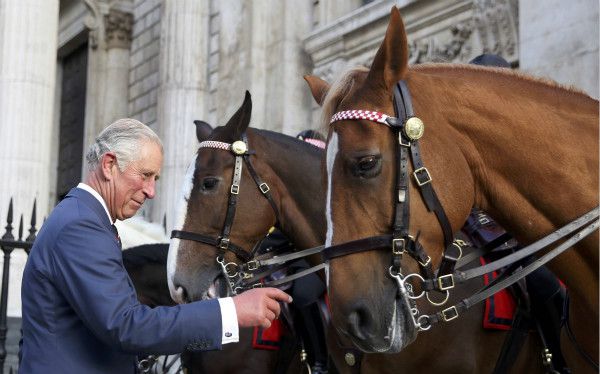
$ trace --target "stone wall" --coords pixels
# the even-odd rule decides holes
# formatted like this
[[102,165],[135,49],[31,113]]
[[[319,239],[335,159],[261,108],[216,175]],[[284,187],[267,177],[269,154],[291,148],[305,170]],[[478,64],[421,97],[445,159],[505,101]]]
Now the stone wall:
[[551,78],[562,84],[571,85],[583,90],[593,97],[598,98],[599,94],[599,3],[595,0],[572,0],[568,2],[557,0],[538,1],[534,0],[519,0],[519,6],[521,34],[519,46],[521,55],[520,68],[527,72],[538,76]]
[[159,81],[159,61],[161,0],[135,0],[133,10],[134,22],[132,36],[129,82],[129,115],[156,129],[156,118],[157,96]]

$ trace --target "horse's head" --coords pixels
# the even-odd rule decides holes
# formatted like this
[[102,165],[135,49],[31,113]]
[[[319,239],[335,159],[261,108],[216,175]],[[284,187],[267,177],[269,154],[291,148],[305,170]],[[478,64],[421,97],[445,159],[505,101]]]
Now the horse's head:
[[213,130],[206,122],[195,121],[200,148],[187,171],[168,255],[168,280],[171,296],[178,303],[230,295],[231,291],[223,270],[225,266],[230,275],[236,272],[238,264],[247,260],[254,246],[275,222],[276,218],[272,207],[262,195],[248,171],[249,161],[241,159],[250,156],[244,146],[248,144],[247,140],[242,140],[249,124],[252,104],[248,91],[243,104],[226,125]]
[[[412,176],[408,184],[410,200],[397,191],[397,177],[399,173],[399,144],[398,132],[366,115],[364,119],[343,117],[329,125],[332,114],[353,110],[373,111],[394,117],[393,89],[398,81],[407,80],[414,97],[420,95],[412,84],[408,63],[408,47],[405,29],[398,11],[394,6],[384,41],[377,52],[370,69],[355,69],[347,73],[336,83],[331,86],[317,77],[305,77],[315,99],[323,108],[323,117],[329,128],[326,162],[327,200],[326,206],[327,228],[326,246],[330,246],[359,239],[392,234],[399,200],[401,206],[408,204],[410,215],[409,235],[418,239],[435,265],[439,263],[444,242],[441,228],[434,214],[428,212]],[[389,274],[393,264],[391,239],[386,245],[364,251],[351,250],[351,254],[330,258],[328,283],[333,322],[336,328],[351,339],[355,345],[367,352],[397,352],[415,339],[418,328],[411,315],[411,302],[404,293],[399,292],[399,282]],[[426,165],[434,178],[456,171],[447,153],[425,152],[440,146],[440,138],[432,135],[425,133],[422,149],[426,157]],[[415,113],[433,126],[435,115],[423,102],[423,97],[414,100]],[[419,273],[419,266],[406,255],[401,264],[403,275]],[[451,212],[453,218],[468,214],[470,203],[465,202],[466,208],[457,208],[460,213]],[[413,174],[408,161],[406,174]],[[473,193],[466,188],[465,194]]]

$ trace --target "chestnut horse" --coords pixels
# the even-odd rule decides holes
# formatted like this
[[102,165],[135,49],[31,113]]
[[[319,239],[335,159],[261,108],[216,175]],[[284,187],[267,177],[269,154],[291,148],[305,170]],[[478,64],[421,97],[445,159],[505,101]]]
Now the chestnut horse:
[[[524,244],[531,243],[598,207],[598,101],[578,91],[503,69],[437,64],[408,67],[409,51],[405,29],[398,10],[394,7],[385,37],[370,68],[351,70],[332,86],[316,77],[307,77],[313,95],[323,106],[323,117],[329,129],[325,166],[327,177],[327,246],[391,233],[397,205],[410,211],[407,231],[427,252],[435,269],[440,265],[444,248],[448,241],[436,214],[428,210],[416,181],[411,178],[407,185],[409,199],[396,190],[396,177],[417,170],[418,184],[433,184],[450,226],[446,231],[457,232],[474,206],[482,208]],[[364,351],[403,352],[417,346],[420,351],[434,352],[435,348],[423,342],[426,333],[412,344],[418,328],[399,294],[400,282],[389,272],[392,255],[391,240],[384,250],[362,251],[329,260],[328,282],[332,321],[336,329]],[[549,266],[569,288],[570,298],[568,324],[562,331],[561,345],[569,366],[577,373],[597,371],[598,337],[598,233],[595,229],[592,234],[550,262]],[[416,125],[410,139],[375,121],[383,115],[395,117],[394,88],[402,80],[412,95],[412,109],[427,126],[420,141],[422,126]],[[407,171],[396,171],[406,160],[398,161],[399,140],[413,149],[420,146],[410,157],[422,158],[425,168],[409,166]],[[329,124],[334,114],[352,110],[374,111],[377,117],[338,116]],[[402,261],[402,268],[413,274],[418,267],[411,261]],[[459,315],[456,321],[433,326],[432,330],[459,323],[469,312]],[[388,127],[408,126],[391,120]],[[427,307],[420,299],[417,303],[419,309]]]

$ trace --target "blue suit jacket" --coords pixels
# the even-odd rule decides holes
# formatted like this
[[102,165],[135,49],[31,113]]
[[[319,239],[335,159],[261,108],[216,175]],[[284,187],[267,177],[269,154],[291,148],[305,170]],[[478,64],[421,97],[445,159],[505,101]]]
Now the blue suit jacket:
[[221,349],[222,329],[220,308],[217,299],[172,307],[159,307],[152,309],[139,303],[132,283],[123,265],[121,251],[109,219],[102,205],[87,191],[75,187],[56,207],[43,225],[30,253],[23,276],[22,291],[23,333],[19,374],[36,373],[134,373],[136,354],[147,353],[168,354],[182,352],[185,348],[193,350]]

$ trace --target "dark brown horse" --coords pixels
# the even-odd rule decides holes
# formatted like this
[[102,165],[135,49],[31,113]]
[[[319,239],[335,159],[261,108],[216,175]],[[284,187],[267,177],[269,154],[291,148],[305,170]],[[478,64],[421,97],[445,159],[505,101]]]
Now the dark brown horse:
[[155,243],[153,244],[145,244],[129,248],[123,251],[123,263],[135,287],[138,299],[141,303],[152,307],[176,305],[170,296],[167,282],[166,271],[166,267],[169,243]]
[[[283,135],[267,131],[248,129],[251,107],[250,98],[248,94],[244,104],[226,125],[213,130],[208,124],[197,121],[197,137],[200,142],[208,141],[226,143],[234,143],[246,132],[255,171],[268,186],[279,215],[278,225],[299,248],[306,248],[324,242],[324,217],[321,211],[324,202],[322,193],[313,194],[314,190],[306,181],[320,180],[320,150],[313,146]],[[216,238],[221,235],[226,216],[234,163],[231,152],[212,148],[200,148],[188,171],[178,218],[173,229],[197,233]],[[215,246],[174,238],[171,243],[168,266],[171,294],[176,301],[183,302],[230,295],[231,291],[216,260],[218,252]],[[229,238],[231,243],[249,252],[269,231],[276,221],[274,209],[262,195],[249,173],[248,168],[243,167],[236,207]],[[224,345],[224,350],[232,353],[230,359],[223,360],[224,355],[219,352],[209,352],[201,356],[204,366],[211,365],[218,373],[263,372],[274,372],[279,351],[253,351],[240,355],[240,344]],[[289,372],[301,372],[299,357],[287,357],[291,360]],[[233,252],[225,252],[224,261],[241,263]],[[320,211],[320,218],[308,222],[307,217],[318,217]],[[245,335],[253,330],[249,329],[240,332]]]
[[[580,92],[502,69],[436,64],[408,67],[408,49],[406,33],[398,10],[394,7],[385,38],[370,68],[350,70],[333,87],[315,77],[307,78],[315,99],[323,105],[324,118],[327,124],[334,113],[351,110],[366,110],[394,117],[393,90],[398,81],[404,80],[411,93],[414,112],[427,126],[420,141],[420,154],[427,169],[419,169],[420,184],[426,183],[430,176],[453,233],[463,224],[472,206],[480,207],[515,235],[521,244],[531,243],[598,206],[598,101]],[[391,233],[397,199],[408,205],[410,213],[409,234],[417,238],[431,258],[434,268],[439,267],[444,247],[444,234],[435,214],[429,211],[412,176],[408,188],[410,201],[398,196],[396,191],[398,136],[388,127],[370,120],[342,119],[329,126],[326,166],[328,191],[327,199],[328,245]],[[329,263],[329,290],[332,320],[336,328],[364,350],[394,352],[411,350],[430,353],[432,362],[438,359],[432,352],[441,347],[423,341],[430,331],[411,344],[417,332],[398,297],[398,282],[389,275],[392,242],[386,250],[372,250],[334,258]],[[594,233],[549,263],[550,268],[565,282],[570,291],[569,324],[574,339],[568,338],[564,327],[561,343],[568,362],[574,372],[594,371],[598,352],[598,232]],[[469,312],[442,326],[453,326],[473,312]],[[411,262],[403,261],[402,266],[413,272],[418,268]],[[480,367],[473,371],[490,372]],[[584,359],[585,353],[594,363]]]

